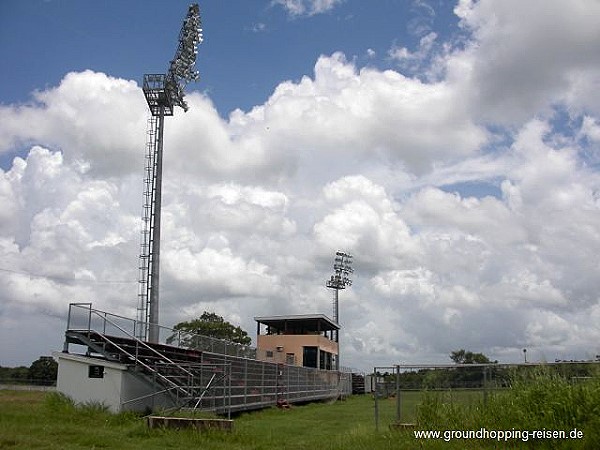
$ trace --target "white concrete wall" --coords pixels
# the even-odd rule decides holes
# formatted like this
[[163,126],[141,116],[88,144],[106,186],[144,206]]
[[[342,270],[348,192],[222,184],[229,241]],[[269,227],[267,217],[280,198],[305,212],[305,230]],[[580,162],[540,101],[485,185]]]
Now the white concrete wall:
[[[92,402],[104,404],[113,412],[120,412],[123,380],[123,375],[127,369],[126,365],[121,365],[98,359],[77,355],[56,352],[52,355],[58,360],[57,391],[69,396],[78,404]],[[89,369],[91,365],[104,366],[104,378],[89,378]]]
[[[59,364],[56,390],[70,397],[78,404],[90,402],[96,402],[101,403],[109,407],[110,411],[115,413],[127,410],[142,411],[149,409],[166,408],[174,406],[170,397],[166,394],[151,395],[155,392],[155,387],[130,371],[127,366],[95,358],[84,357],[86,356],[55,352],[53,355]],[[89,378],[89,367],[92,365],[104,367],[104,378]],[[141,397],[145,397],[139,400],[131,401]]]

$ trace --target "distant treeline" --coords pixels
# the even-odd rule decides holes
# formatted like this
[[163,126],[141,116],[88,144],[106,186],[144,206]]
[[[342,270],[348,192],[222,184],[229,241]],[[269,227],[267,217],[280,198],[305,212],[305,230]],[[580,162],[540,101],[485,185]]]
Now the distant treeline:
[[24,384],[47,385],[54,385],[56,382],[58,369],[58,365],[52,357],[42,356],[28,367],[24,366],[14,367],[4,367],[0,366],[0,384]]
[[[486,367],[477,366],[473,367],[458,367],[412,370],[399,373],[399,383],[401,389],[452,389],[481,388],[485,387],[494,388],[508,387],[515,375],[523,375],[538,370],[540,366],[535,364],[525,366],[518,366],[512,367],[491,365]],[[597,376],[599,371],[598,364],[575,363],[567,364],[547,364],[548,369],[567,379],[577,380]],[[396,382],[394,374],[388,373],[382,373],[385,383],[390,389]]]

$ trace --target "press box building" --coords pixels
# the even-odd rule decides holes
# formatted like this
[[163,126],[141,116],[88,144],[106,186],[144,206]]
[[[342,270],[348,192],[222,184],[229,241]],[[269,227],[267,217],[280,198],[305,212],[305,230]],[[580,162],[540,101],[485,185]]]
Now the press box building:
[[340,326],[324,315],[318,314],[302,315],[265,316],[254,318],[257,323],[257,359],[325,370],[335,370],[339,352],[339,345],[336,341]]

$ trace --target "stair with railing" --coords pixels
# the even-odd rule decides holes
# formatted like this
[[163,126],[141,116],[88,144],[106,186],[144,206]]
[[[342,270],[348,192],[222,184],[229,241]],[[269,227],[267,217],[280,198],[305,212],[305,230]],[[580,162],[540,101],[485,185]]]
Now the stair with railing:
[[212,383],[218,378],[223,379],[223,369],[211,362],[204,363],[203,359],[209,359],[200,351],[162,344],[145,342],[133,336],[124,337],[107,335],[91,330],[66,330],[66,343],[87,346],[89,355],[129,366],[130,371],[146,382],[152,384],[156,393],[167,393],[176,407],[188,407],[197,408],[203,400],[205,405],[212,395],[207,395]]

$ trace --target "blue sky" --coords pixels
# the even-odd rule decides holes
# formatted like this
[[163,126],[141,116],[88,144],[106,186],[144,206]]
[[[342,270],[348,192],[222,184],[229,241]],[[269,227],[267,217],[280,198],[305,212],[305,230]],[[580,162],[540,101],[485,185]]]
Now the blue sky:
[[[315,62],[320,55],[341,51],[360,65],[370,65],[381,68],[394,67],[386,53],[394,43],[410,48],[417,46],[420,38],[434,27],[439,35],[452,34],[451,26],[457,23],[450,2],[438,2],[433,18],[430,9],[408,1],[379,0],[376,6],[362,1],[345,1],[329,11],[309,17],[290,15],[283,6],[266,1],[210,1],[200,4],[206,42],[199,49],[198,68],[201,73],[201,81],[189,89],[206,91],[224,117],[235,108],[246,110],[265,101],[282,80],[296,80],[305,75],[311,76]],[[0,4],[0,49],[6,69],[0,92],[0,98],[4,103],[29,101],[31,91],[57,85],[66,72],[89,69],[106,73],[112,76],[140,81],[143,74],[165,71],[174,54],[178,32],[189,2],[185,1],[56,1],[9,1]],[[376,52],[374,58],[368,55],[369,48]]]
[[[188,113],[178,110],[166,121],[161,286],[161,323],[169,326],[211,310],[253,333],[253,316],[331,312],[331,293],[325,287],[337,249],[354,255],[354,283],[340,297],[342,364],[365,370],[397,363],[448,362],[450,352],[462,348],[505,362],[520,361],[525,347],[530,360],[589,359],[600,353],[599,235],[600,209],[600,4],[594,0],[533,0],[379,1],[329,0],[211,1],[200,2],[205,38],[199,50],[197,66],[201,79],[187,88]],[[7,1],[0,2],[0,52],[4,77],[0,89],[0,287],[0,366],[27,363],[61,348],[69,301],[92,301],[97,308],[135,317],[143,168],[148,109],[140,88],[143,74],[166,71],[188,3],[181,1]],[[40,332],[23,337],[20,329],[25,320]]]

